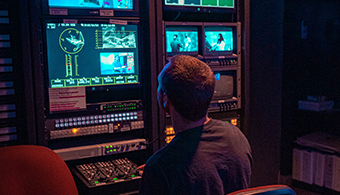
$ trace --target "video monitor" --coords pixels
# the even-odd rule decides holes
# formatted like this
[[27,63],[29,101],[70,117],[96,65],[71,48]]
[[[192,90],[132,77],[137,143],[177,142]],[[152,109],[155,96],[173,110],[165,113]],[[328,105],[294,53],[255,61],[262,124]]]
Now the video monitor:
[[100,16],[139,16],[139,0],[42,0],[42,9],[43,15],[88,15],[95,16],[93,15]]
[[214,94],[212,99],[228,99],[234,97],[234,90],[237,88],[233,85],[235,85],[235,73],[233,72],[214,72],[215,78],[215,87]]
[[112,87],[122,85],[131,85],[140,83],[139,76],[138,35],[138,24],[127,23],[127,25],[103,23],[91,21],[86,22],[70,23],[46,22],[46,34],[45,38],[46,46],[46,58],[48,81],[48,88],[90,87],[101,86]]
[[204,26],[204,47],[203,51],[205,56],[222,56],[231,55],[234,53],[236,53],[237,45],[236,30],[236,26]]
[[165,38],[166,50],[167,56],[172,56],[177,54],[194,55],[198,55],[199,51],[199,32],[198,27],[194,26],[175,25],[171,26],[166,26],[165,33]]
[[198,12],[208,12],[206,13],[217,12],[225,13],[227,12],[232,13],[236,12],[235,7],[236,7],[235,2],[235,0],[164,0],[163,3],[164,1],[163,7],[164,11],[177,11]]

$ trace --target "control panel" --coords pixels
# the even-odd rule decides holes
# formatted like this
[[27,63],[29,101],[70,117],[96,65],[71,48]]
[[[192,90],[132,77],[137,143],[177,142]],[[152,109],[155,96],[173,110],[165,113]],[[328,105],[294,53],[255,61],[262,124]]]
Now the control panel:
[[105,161],[101,161],[87,164],[81,164],[76,166],[76,170],[87,184],[91,186],[96,186],[112,184],[132,180],[139,179],[142,177],[138,173],[137,169],[138,165],[134,163],[130,160],[126,158],[121,159],[117,159]]
[[208,112],[218,112],[225,111],[234,110],[238,109],[238,99],[233,97],[232,99],[222,100],[212,100],[208,109]]
[[76,147],[67,148],[63,149],[58,149],[54,150],[62,159],[66,161],[93,157],[97,157],[116,154],[146,149],[146,144],[145,146],[146,140],[144,139],[130,139],[132,140],[127,140],[107,143],[92,145]]
[[203,61],[210,66],[233,66],[238,65],[238,63],[237,56],[233,57],[235,58],[221,58],[209,59],[205,59],[201,60]]
[[121,132],[144,128],[143,114],[141,102],[139,101],[131,101],[127,102],[119,102],[107,103],[94,107],[88,106],[90,110],[88,113],[93,113],[89,115],[82,115],[74,117],[66,117],[54,119],[47,119],[45,123],[46,129],[48,134],[47,136],[49,140],[57,139],[81,136],[100,134]]

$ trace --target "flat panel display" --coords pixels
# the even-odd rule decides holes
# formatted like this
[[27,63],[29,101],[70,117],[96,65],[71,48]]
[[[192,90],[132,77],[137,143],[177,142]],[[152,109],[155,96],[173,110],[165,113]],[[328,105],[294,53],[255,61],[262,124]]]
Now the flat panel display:
[[163,7],[165,11],[186,11],[193,12],[191,11],[198,12],[234,12],[235,10],[235,0],[164,0],[164,5]]
[[167,56],[170,56],[178,54],[194,55],[198,55],[199,47],[199,36],[198,27],[188,26],[183,26],[185,25],[181,26],[167,26],[165,31],[166,41],[166,48]]
[[132,17],[139,16],[139,0],[41,0],[42,15],[59,15],[68,16],[66,15],[73,16],[101,16],[106,17],[121,16]]
[[109,9],[121,9],[132,10],[133,8],[133,0],[48,0],[48,4],[50,8],[57,7],[73,8],[84,9],[92,8]]
[[140,82],[139,77],[138,34],[138,24],[131,24],[123,25],[94,22],[89,21],[75,24],[50,22],[46,22],[46,53],[48,84],[48,88],[57,88],[78,87],[111,86],[137,84]]

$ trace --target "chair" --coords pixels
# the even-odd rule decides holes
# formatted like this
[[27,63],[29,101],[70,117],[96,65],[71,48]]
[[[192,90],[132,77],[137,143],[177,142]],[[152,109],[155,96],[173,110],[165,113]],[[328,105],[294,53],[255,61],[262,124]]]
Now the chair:
[[240,190],[227,194],[228,195],[296,195],[296,194],[291,188],[286,185],[268,185],[264,186],[256,187]]
[[13,195],[78,195],[78,193],[75,182],[71,173],[65,162],[63,161],[61,157],[50,149],[42,146],[24,145],[20,145],[16,146],[9,146],[0,148],[0,174],[1,178],[0,187],[0,194]]

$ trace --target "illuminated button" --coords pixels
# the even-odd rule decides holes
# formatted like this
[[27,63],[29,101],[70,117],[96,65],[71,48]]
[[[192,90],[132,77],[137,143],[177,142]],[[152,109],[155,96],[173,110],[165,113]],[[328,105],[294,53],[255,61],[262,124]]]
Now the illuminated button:
[[65,121],[62,119],[60,119],[60,123],[63,123]]
[[63,120],[66,122],[68,122],[68,118],[67,118]]
[[123,113],[122,116],[126,116],[126,113]]
[[115,121],[118,121],[120,119],[116,118],[115,117]]
[[96,125],[98,122],[98,120],[95,120]]
[[107,120],[105,119],[103,119],[103,123],[106,123]]
[[130,112],[131,117],[133,114],[133,112]]
[[111,118],[115,117],[114,116],[114,114],[111,114]]
[[81,124],[84,125],[87,123],[84,121],[82,121]]
[[69,126],[73,126],[73,123],[71,122],[70,121]]
[[59,120],[55,120],[55,123],[59,123]]
[[80,129],[74,128],[73,127],[72,132],[73,134],[77,134],[79,130]]
[[130,120],[130,117],[125,118],[128,120]]
[[121,118],[123,119],[124,122],[126,119],[126,117]]
[[65,123],[64,126],[67,127],[68,127],[68,123]]
[[87,117],[82,117],[83,122],[86,118]]
[[54,125],[56,126],[54,127],[59,128],[60,126],[60,124],[58,123]]
[[78,122],[77,125],[81,125],[81,122]]
[[98,119],[98,118],[97,114],[95,117],[94,115],[94,119]]
[[100,119],[99,122],[100,123],[102,123],[104,121]]
[[106,115],[107,118],[111,118],[110,117],[109,113],[108,115]]
[[134,119],[137,119],[139,117],[135,116],[134,115]]
[[102,119],[103,118],[102,115],[98,115],[100,116],[97,118]]
[[73,125],[76,126],[77,124],[77,122],[74,122]]
[[116,120],[113,118],[111,118],[111,122],[114,122]]
[[90,117],[88,116],[87,115],[86,120],[90,120]]
[[118,117],[118,114],[113,115],[116,117]]
[[80,121],[81,121],[81,117],[78,117],[77,120]]
[[73,121],[77,121],[77,118],[73,118]]
[[90,121],[86,121],[87,126],[89,123],[90,125]]
[[134,112],[134,115],[137,115],[137,112]]
[[118,114],[119,117],[123,117],[122,116],[121,112],[120,114]]
[[105,119],[106,117],[106,115],[101,116]]
[[94,124],[95,123],[94,120],[90,120],[92,121],[89,123]]
[[94,118],[94,116],[91,116],[90,119],[93,120]]
[[61,122],[60,127],[64,127],[64,124],[62,123]]
[[122,118],[119,118],[119,121],[122,121]]

